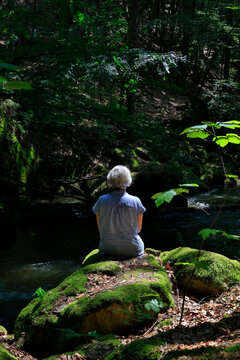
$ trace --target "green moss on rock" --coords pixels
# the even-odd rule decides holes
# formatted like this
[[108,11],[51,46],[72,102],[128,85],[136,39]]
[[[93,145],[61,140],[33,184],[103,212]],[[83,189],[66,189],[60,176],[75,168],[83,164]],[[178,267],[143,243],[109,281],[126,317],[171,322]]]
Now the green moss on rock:
[[[78,336],[70,340],[61,329],[69,329],[76,333],[84,335],[94,330],[101,334],[116,334],[127,333],[134,330],[148,321],[150,317],[145,315],[157,316],[156,312],[148,312],[144,306],[146,301],[157,298],[163,305],[161,312],[174,305],[171,293],[171,286],[166,272],[159,264],[154,255],[150,254],[141,259],[135,259],[129,263],[137,268],[137,276],[133,278],[133,273],[126,268],[125,273],[126,277],[124,280],[124,263],[109,261],[88,264],[67,278],[58,286],[54,289],[49,291],[42,299],[36,298],[20,313],[16,321],[15,332],[16,340],[20,337],[21,332],[25,331],[24,348],[29,351],[42,351],[46,349],[51,353],[55,353],[73,348],[83,340],[83,336]],[[95,294],[85,289],[87,279],[85,274],[96,273],[101,277],[101,273],[108,273],[112,276],[116,276],[111,287],[99,289]],[[127,278],[131,275],[131,279]]]
[[140,340],[136,340],[125,346],[122,345],[111,354],[104,359],[107,360],[130,360],[128,359],[135,360],[157,360],[161,357],[161,352],[157,346],[164,345],[164,342],[160,340],[154,339],[142,339]]
[[0,334],[3,334],[7,335],[7,331],[4,327],[0,325]]
[[121,273],[121,268],[116,262],[112,261],[105,261],[101,262],[95,263],[85,266],[83,269],[83,270],[85,274],[92,273],[101,273],[112,276],[115,275],[117,275],[120,271]]
[[17,358],[12,355],[8,352],[6,348],[4,348],[1,344],[0,346],[0,359],[3,360],[17,360]]
[[[202,250],[198,262],[203,264],[203,267],[199,268],[195,271],[194,275],[189,287],[189,290],[196,293],[200,293],[204,295],[215,294],[219,293],[225,290],[226,286],[225,283],[225,279],[227,279],[228,284],[233,285],[240,281],[240,264],[237,260],[232,260],[220,254]],[[197,259],[198,254],[198,250],[186,247],[181,248],[181,247],[171,251],[163,252],[160,256],[163,262],[164,263],[169,262],[173,265],[176,263],[186,262],[190,263]],[[179,286],[185,287],[192,273],[194,265],[177,265],[175,268],[175,273]]]

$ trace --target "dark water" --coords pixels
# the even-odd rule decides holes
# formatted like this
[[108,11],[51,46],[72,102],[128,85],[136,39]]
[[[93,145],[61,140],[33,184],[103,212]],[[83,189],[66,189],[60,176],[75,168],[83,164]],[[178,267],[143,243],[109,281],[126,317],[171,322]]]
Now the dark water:
[[[0,258],[0,324],[12,331],[14,322],[20,310],[31,300],[36,289],[40,287],[46,290],[54,287],[68,275],[80,267],[81,262],[87,253],[98,246],[98,233],[94,217],[83,217],[76,206],[61,207],[53,212],[46,208],[28,210],[21,219],[5,224],[5,233],[1,241]],[[200,237],[196,234],[203,228],[209,227],[212,221],[216,216],[219,210],[213,208],[222,204],[224,195],[223,191],[215,190],[208,193],[189,198],[190,209],[179,209],[164,211],[155,217],[145,216],[141,235],[146,247],[151,247],[165,251],[180,246],[198,247],[200,243]],[[232,206],[224,209],[218,219],[214,227],[228,232],[228,233],[240,235],[240,206]],[[224,238],[210,239],[205,245],[205,249],[222,253],[230,257],[236,256],[240,259],[240,241],[231,241]],[[235,204],[240,200],[237,193],[227,200],[229,205]]]

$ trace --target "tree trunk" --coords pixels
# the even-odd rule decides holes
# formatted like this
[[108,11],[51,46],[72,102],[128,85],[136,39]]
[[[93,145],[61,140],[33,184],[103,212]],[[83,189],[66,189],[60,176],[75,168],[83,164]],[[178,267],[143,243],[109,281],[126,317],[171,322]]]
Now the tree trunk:
[[[138,24],[139,4],[139,0],[128,0],[127,2],[128,22],[127,43],[128,48],[136,48],[137,46],[138,32]],[[126,106],[129,114],[133,115],[135,111],[135,106],[136,100],[135,93],[131,92],[128,89],[127,92]]]

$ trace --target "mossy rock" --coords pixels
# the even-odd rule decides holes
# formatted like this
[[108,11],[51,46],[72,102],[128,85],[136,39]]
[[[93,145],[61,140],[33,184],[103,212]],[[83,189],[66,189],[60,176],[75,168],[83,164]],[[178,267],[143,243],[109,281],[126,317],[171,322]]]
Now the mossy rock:
[[[72,349],[84,340],[92,330],[100,334],[126,334],[146,324],[147,321],[151,321],[158,315],[153,311],[146,311],[145,303],[156,298],[162,305],[161,312],[174,305],[171,293],[171,286],[166,271],[152,254],[145,254],[143,258],[135,258],[123,261],[106,260],[90,264],[89,256],[87,264],[70,276],[54,289],[47,292],[43,298],[37,298],[31,301],[27,307],[23,309],[16,320],[15,331],[15,336],[18,340],[22,332],[25,332],[23,348],[28,351],[42,352],[47,350],[51,354]],[[77,334],[69,338],[63,329]]]
[[118,348],[105,358],[105,360],[130,360],[128,359],[135,360],[159,360],[161,355],[161,350],[157,347],[165,344],[164,343],[161,339],[153,339],[149,338],[151,339],[146,339],[136,340],[125,346],[123,345]]
[[7,335],[7,331],[4,327],[0,325],[0,336],[3,335]]
[[[214,295],[225,291],[227,286],[239,283],[240,279],[240,264],[237,260],[232,260],[220,254],[207,251],[201,251],[198,263],[197,268],[189,285],[189,292],[206,296],[207,295]],[[173,265],[177,263],[190,263],[196,261],[199,250],[186,247],[180,247],[170,251],[161,253],[160,257],[164,263],[169,262],[174,268],[174,270],[179,287],[186,288],[192,273],[194,266],[192,265]]]
[[5,347],[0,344],[0,359],[3,360],[16,360],[18,359],[11,354],[9,352]]

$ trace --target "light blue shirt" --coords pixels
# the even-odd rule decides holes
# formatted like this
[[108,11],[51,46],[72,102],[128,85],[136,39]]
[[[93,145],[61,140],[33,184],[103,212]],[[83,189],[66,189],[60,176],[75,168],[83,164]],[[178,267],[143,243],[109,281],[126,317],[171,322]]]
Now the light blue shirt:
[[138,216],[146,211],[139,198],[128,194],[125,190],[116,190],[111,193],[101,196],[92,209],[95,214],[99,216],[99,226],[100,238],[99,251],[106,253],[126,257],[141,256],[144,251],[144,244],[138,233]]

